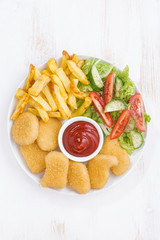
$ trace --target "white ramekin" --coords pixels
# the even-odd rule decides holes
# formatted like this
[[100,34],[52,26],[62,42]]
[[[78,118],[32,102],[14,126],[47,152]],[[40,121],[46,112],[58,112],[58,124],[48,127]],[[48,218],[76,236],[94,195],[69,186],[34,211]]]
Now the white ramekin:
[[[79,162],[84,162],[89,160],[96,156],[98,154],[102,147],[104,139],[103,133],[99,125],[93,120],[87,117],[75,117],[66,121],[61,128],[59,132],[58,138],[58,142],[60,150],[62,151],[64,155],[65,155],[71,160]],[[99,135],[100,141],[99,139],[99,144],[97,148],[91,155],[83,157],[80,157],[74,156],[67,152],[65,148],[64,147],[62,139],[63,139],[63,134],[66,128],[71,124],[78,121],[85,121],[91,123],[97,130]]]

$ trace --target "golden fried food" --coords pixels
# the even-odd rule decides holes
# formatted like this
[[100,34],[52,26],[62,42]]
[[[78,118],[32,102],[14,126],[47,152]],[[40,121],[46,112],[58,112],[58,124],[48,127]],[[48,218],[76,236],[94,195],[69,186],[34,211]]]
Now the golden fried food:
[[73,54],[71,60],[75,62],[77,65],[79,61],[79,60],[77,55],[75,54]]
[[63,188],[67,185],[67,174],[68,170],[69,162],[68,158],[62,153],[60,152],[53,151],[49,153],[48,154],[45,159],[46,166],[46,170],[41,180],[41,185],[44,187]]
[[77,109],[77,105],[76,98],[72,92],[70,90],[70,93],[68,95],[68,101],[67,102],[73,112],[74,109]]
[[78,65],[79,68],[82,68],[83,64],[84,66],[85,61],[84,60],[80,60],[77,65]]
[[45,151],[50,151],[55,150],[58,146],[58,134],[60,129],[62,125],[60,121],[56,119],[50,118],[46,124],[44,121],[40,120],[39,127],[39,132],[37,140],[37,143],[40,148]]
[[73,112],[72,112],[71,116],[72,118],[75,117],[83,115],[87,109],[88,109],[92,102],[92,99],[90,97],[86,97],[84,101],[80,107],[76,110]]
[[69,94],[70,90],[70,81],[66,74],[65,73],[62,68],[58,68],[55,72],[57,76],[58,76],[62,83],[63,83],[64,87]]
[[33,96],[36,97],[37,97],[47,84],[50,82],[51,78],[46,75],[41,75],[33,85],[28,89],[28,93]]
[[48,153],[49,152],[44,151],[40,149],[35,141],[33,144],[22,146],[20,146],[20,150],[28,166],[28,167],[32,173],[41,173],[45,168],[45,158]]
[[13,124],[12,129],[12,134],[13,138],[17,144],[23,145],[27,145],[31,144],[36,140],[38,136],[39,126],[39,122],[37,117],[31,113],[27,112],[24,112],[17,118]]
[[49,118],[48,114],[47,113],[43,108],[43,107],[38,104],[34,99],[30,98],[28,102],[29,104],[35,108],[38,112],[41,118],[44,122],[48,122]]
[[47,86],[42,90],[44,91],[42,91],[48,101],[48,102],[50,105],[52,109],[52,111],[56,111],[58,109],[56,105],[52,95],[50,91],[49,86]]
[[29,95],[25,94],[27,95],[25,95],[21,98],[19,99],[13,112],[10,118],[12,120],[16,120],[19,115],[23,112],[29,100]]
[[70,110],[69,110],[68,106],[65,101],[60,92],[60,90],[58,86],[53,84],[54,83],[51,83],[52,93],[56,104],[59,110],[62,115],[62,116],[66,116],[68,118],[71,114]]
[[95,189],[99,189],[104,187],[108,180],[110,173],[110,169],[113,165],[114,166],[118,165],[118,161],[116,157],[115,156],[99,154],[96,156],[88,162],[88,166],[87,166],[90,179],[91,187],[91,188]]
[[53,58],[52,58],[48,61],[48,65],[51,72],[54,73],[57,68],[58,70],[58,65],[55,59]]
[[109,135],[105,140],[102,148],[100,152],[101,154],[110,155],[116,156],[116,157],[118,161],[118,165],[111,168],[112,173],[117,176],[122,174],[127,171],[130,165],[130,159],[126,151],[120,147],[119,143],[117,139],[111,140]]
[[70,57],[67,51],[63,50],[62,55],[61,66],[60,66],[64,71],[67,67],[67,61]]
[[35,67],[31,64],[30,63],[29,72],[25,82],[24,89],[26,92],[31,86],[31,85],[34,75],[35,71]]
[[88,81],[86,76],[83,72],[77,65],[74,61],[70,60],[67,60],[67,64],[69,69],[78,80],[84,84],[87,85],[89,84],[89,81]]
[[68,185],[72,188],[78,192],[82,194],[84,194],[90,191],[91,186],[90,185],[90,181],[87,169],[85,165],[85,164],[78,162],[71,161],[69,162],[68,177]]
[[75,96],[76,97],[80,99],[85,99],[89,94],[85,92],[81,92],[77,86],[78,84],[78,79],[72,79],[70,84],[70,88],[71,90]]

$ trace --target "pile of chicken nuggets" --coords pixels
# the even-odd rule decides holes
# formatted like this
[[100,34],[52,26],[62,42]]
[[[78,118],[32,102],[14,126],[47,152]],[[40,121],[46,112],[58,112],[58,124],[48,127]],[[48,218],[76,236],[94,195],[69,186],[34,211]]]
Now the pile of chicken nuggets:
[[23,156],[30,171],[36,174],[45,171],[41,179],[41,185],[44,187],[51,187],[61,189],[68,186],[81,194],[89,193],[90,189],[100,189],[104,187],[109,179],[110,169],[114,175],[119,175],[124,173],[128,168],[130,164],[130,160],[125,150],[121,148],[117,140],[118,139],[112,140],[108,137],[104,140],[103,146],[99,154],[92,159],[86,164],[69,160],[62,152],[56,151],[58,147],[58,134],[62,124],[58,119],[50,118],[46,124],[42,119],[40,121],[36,116],[29,112],[22,112],[13,123],[12,132],[13,138],[17,144],[19,144],[20,151]]

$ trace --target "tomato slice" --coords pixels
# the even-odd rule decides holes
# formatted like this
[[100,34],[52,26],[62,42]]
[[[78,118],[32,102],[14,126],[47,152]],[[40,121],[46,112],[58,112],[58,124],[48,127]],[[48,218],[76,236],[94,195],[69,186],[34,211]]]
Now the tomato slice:
[[112,130],[110,137],[111,140],[118,138],[124,131],[129,121],[131,113],[129,113],[131,112],[127,109],[123,111],[118,118]]
[[112,99],[113,94],[114,80],[114,74],[112,71],[106,78],[104,85],[103,93],[103,97],[105,105],[111,101]]
[[144,132],[146,131],[145,127],[144,112],[144,106],[142,96],[140,93],[137,93],[130,97],[129,103],[131,104],[130,109],[131,114],[132,116],[135,120],[136,124],[136,128],[141,131]]
[[96,92],[91,92],[89,95],[91,98],[94,106],[101,117],[106,125],[109,127],[111,127],[113,125],[113,121],[110,113],[104,113],[104,105],[105,107],[104,101],[100,95],[101,94],[99,94]]

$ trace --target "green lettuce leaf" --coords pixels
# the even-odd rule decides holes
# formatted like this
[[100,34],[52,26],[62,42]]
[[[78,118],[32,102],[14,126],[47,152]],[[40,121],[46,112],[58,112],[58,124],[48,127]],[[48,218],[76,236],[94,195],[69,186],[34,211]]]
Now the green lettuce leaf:
[[77,97],[76,101],[77,103],[77,108],[79,108],[82,104],[84,101],[83,99],[79,99]]
[[85,112],[83,115],[83,116],[88,117],[92,119],[98,123],[103,123],[103,121],[99,115],[98,114],[96,110],[92,104]]
[[91,84],[86,85],[82,83],[79,81],[78,83],[78,87],[80,91],[85,92],[89,92],[93,91],[93,87],[92,89]]
[[111,115],[114,123],[116,121],[122,112],[123,111],[115,111],[111,112]]
[[150,122],[151,120],[150,114],[149,116],[145,111],[144,114],[145,122]]
[[88,75],[93,65],[98,59],[94,58],[88,58],[87,60],[86,58],[84,65],[82,66],[82,70],[86,76],[87,75]]
[[129,68],[127,64],[126,66],[122,72],[121,72],[115,68],[112,69],[113,73],[114,71],[115,77],[116,79],[117,77],[122,80],[123,85],[120,89],[119,94],[120,94],[120,98],[127,102],[128,102],[130,98],[134,93],[135,95],[135,85],[131,79],[129,77]]
[[135,150],[134,147],[130,134],[131,133],[126,133],[124,131],[118,139],[120,146],[127,151],[127,153],[131,155],[134,151]]
[[120,72],[121,71],[116,69],[118,68],[114,67],[113,67],[111,71],[112,72],[114,73],[115,79],[119,76]]
[[83,115],[85,117],[91,118],[92,114],[91,107],[89,107],[85,112]]

